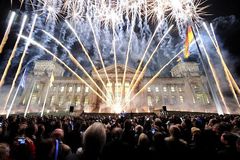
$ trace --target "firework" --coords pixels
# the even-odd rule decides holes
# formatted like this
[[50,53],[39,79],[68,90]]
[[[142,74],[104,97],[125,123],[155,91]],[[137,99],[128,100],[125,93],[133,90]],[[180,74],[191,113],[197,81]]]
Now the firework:
[[6,43],[8,39],[8,36],[10,32],[12,24],[14,20],[16,14],[14,13],[16,12],[12,12],[9,20],[7,28],[5,32],[4,36],[0,45],[0,54],[1,54]]
[[[27,51],[30,44],[30,43],[28,40],[27,43],[26,42],[24,50],[23,52],[18,66],[17,71],[16,73],[10,89],[9,93],[8,93],[6,101],[4,107],[3,111],[5,111],[6,108],[11,95],[15,86],[15,84],[17,80],[19,74],[20,74],[22,67],[23,61],[25,57]],[[36,21],[38,16],[36,15],[35,15],[33,20],[31,28],[29,34],[29,38],[33,37],[32,36]],[[10,113],[12,108],[12,105],[11,105],[8,110],[7,113],[7,118]]]
[[94,89],[83,79],[75,72],[65,63],[60,59],[53,53],[47,49],[39,43],[25,36],[22,36],[20,37],[26,40],[33,45],[34,45],[38,47],[43,50],[54,58],[60,63],[64,66],[74,75],[82,82],[91,90],[102,100],[106,103],[106,100]]

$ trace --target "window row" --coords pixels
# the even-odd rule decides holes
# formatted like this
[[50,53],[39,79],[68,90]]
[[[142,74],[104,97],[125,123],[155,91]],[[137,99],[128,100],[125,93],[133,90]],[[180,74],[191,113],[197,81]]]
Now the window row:
[[183,89],[183,85],[179,86],[173,85],[171,86],[164,86],[161,88],[157,86],[158,87],[154,87],[152,86],[147,88],[147,91],[150,92],[155,92],[153,91],[158,92],[160,92],[160,88],[162,92],[166,92],[171,91],[169,92],[174,92],[178,91],[179,92],[183,92],[184,90]]

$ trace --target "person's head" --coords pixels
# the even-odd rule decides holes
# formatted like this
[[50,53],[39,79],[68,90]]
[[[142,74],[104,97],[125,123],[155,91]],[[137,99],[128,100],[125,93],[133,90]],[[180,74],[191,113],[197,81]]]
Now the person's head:
[[106,132],[105,128],[103,124],[99,122],[96,122],[89,126],[84,133],[83,138],[83,150],[89,152],[91,152],[93,154],[99,154],[102,150],[106,142]]
[[123,132],[122,128],[118,127],[114,127],[116,128],[113,128],[111,132],[112,134],[112,138],[115,140],[120,140]]
[[171,125],[169,129],[170,136],[174,137],[175,138],[180,138],[181,134],[181,133],[180,129],[176,126],[178,125]]
[[132,126],[132,121],[131,123],[130,119],[126,119],[124,122],[124,127],[125,131],[127,131],[131,130]]
[[226,145],[229,145],[235,147],[236,142],[238,137],[232,133],[230,132],[224,132],[223,134],[222,132],[221,138],[221,142]]
[[1,143],[0,144],[0,160],[8,160],[10,155],[10,149],[8,145],[9,144]]
[[52,132],[51,137],[57,139],[62,140],[64,137],[64,131],[62,129],[58,128],[56,129]]
[[149,142],[150,144],[148,136],[146,134],[142,133],[141,133],[138,139],[138,145],[141,146],[145,146],[145,147],[149,146]]
[[25,135],[26,130],[28,126],[26,123],[21,123],[20,125],[19,123],[18,131],[18,135],[22,136]]
[[143,131],[143,127],[141,125],[137,125],[135,128],[135,132],[138,134],[142,133]]

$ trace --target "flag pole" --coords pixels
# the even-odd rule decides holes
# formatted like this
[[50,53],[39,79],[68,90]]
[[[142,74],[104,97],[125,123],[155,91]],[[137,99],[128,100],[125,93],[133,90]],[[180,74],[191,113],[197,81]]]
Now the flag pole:
[[24,71],[24,72],[21,78],[20,83],[19,83],[16,91],[12,101],[11,102],[10,106],[7,112],[6,118],[8,118],[10,114],[14,103],[20,88],[22,82],[26,72],[26,67]]
[[[210,91],[213,98],[214,103],[215,103],[218,114],[224,114],[224,112],[223,112],[218,96],[214,93],[216,93],[216,89],[214,88],[212,82],[211,84],[210,78],[208,74],[206,64],[205,64],[203,59],[203,55],[202,53],[199,45],[195,34],[194,29],[191,24],[190,26],[192,30],[193,36],[195,40],[196,44],[198,50],[201,63],[203,67],[204,72],[207,80]],[[192,20],[193,25],[194,24],[194,20]]]
[[36,81],[35,81],[32,88],[29,99],[28,98],[28,102],[24,113],[24,117],[26,117],[30,104],[32,97],[33,93],[36,83]]

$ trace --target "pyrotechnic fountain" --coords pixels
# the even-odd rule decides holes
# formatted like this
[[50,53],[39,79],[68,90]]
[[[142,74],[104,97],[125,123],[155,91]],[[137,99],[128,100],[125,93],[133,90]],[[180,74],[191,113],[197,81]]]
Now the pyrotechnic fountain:
[[[53,57],[57,61],[63,65],[75,76],[93,91],[103,102],[110,106],[116,106],[112,110],[117,112],[121,111],[155,80],[172,61],[182,54],[183,50],[180,49],[186,36],[186,28],[190,25],[197,30],[196,22],[198,25],[204,20],[200,17],[205,14],[204,9],[207,7],[199,0],[28,0],[22,0],[21,5],[25,4],[25,10],[28,11],[29,22],[27,26],[29,36],[23,36],[22,34],[26,19],[26,15],[24,17],[18,38],[13,49],[11,57],[2,77],[0,85],[3,85],[6,74],[17,49],[20,37],[27,42],[24,47],[25,47],[20,63],[5,104],[3,112],[8,108],[7,117],[11,112],[12,105],[7,108],[9,100],[22,66],[23,60],[30,44],[42,50],[40,56],[46,53]],[[212,38],[208,30],[206,24],[204,26],[221,59],[228,82],[238,105],[239,103],[235,89],[239,95],[239,89],[224,61],[221,57],[221,52],[217,42],[216,37]],[[203,49],[211,69],[221,100],[226,110],[226,113],[229,113],[215,72],[203,43],[200,33],[198,31],[196,43],[200,40]],[[114,63],[115,71],[115,83],[119,85],[121,92],[117,93],[107,89],[111,82],[105,67]],[[126,74],[128,65],[137,69],[130,83],[129,88],[126,94],[124,90],[126,80]],[[151,80],[136,93],[132,93],[141,79],[146,74],[151,75]],[[175,24],[178,32],[178,37],[182,42],[174,45],[175,50],[168,46],[174,44],[172,36],[170,35],[174,27],[171,23]],[[90,75],[89,70],[95,72],[103,87],[101,89]],[[123,78],[119,80],[117,66],[119,63],[124,65]],[[104,82],[102,78],[98,72],[97,67],[103,68],[107,82]],[[82,78],[82,74],[88,77],[97,90]],[[69,65],[70,61],[83,72],[79,73],[76,69],[72,69]],[[156,58],[156,56],[161,54],[165,56],[164,62],[160,62],[161,58]],[[11,16],[6,33],[8,33],[13,20]],[[90,62],[90,65],[82,65],[84,61]],[[218,107],[218,113],[223,114],[222,109]],[[217,100],[217,93],[212,93]],[[215,106],[221,107],[219,103]],[[85,56],[78,55],[84,53]],[[150,62],[153,67],[149,66]],[[38,18],[35,14],[39,14]],[[212,28],[212,35],[214,33]],[[43,106],[42,115],[44,110]]]

